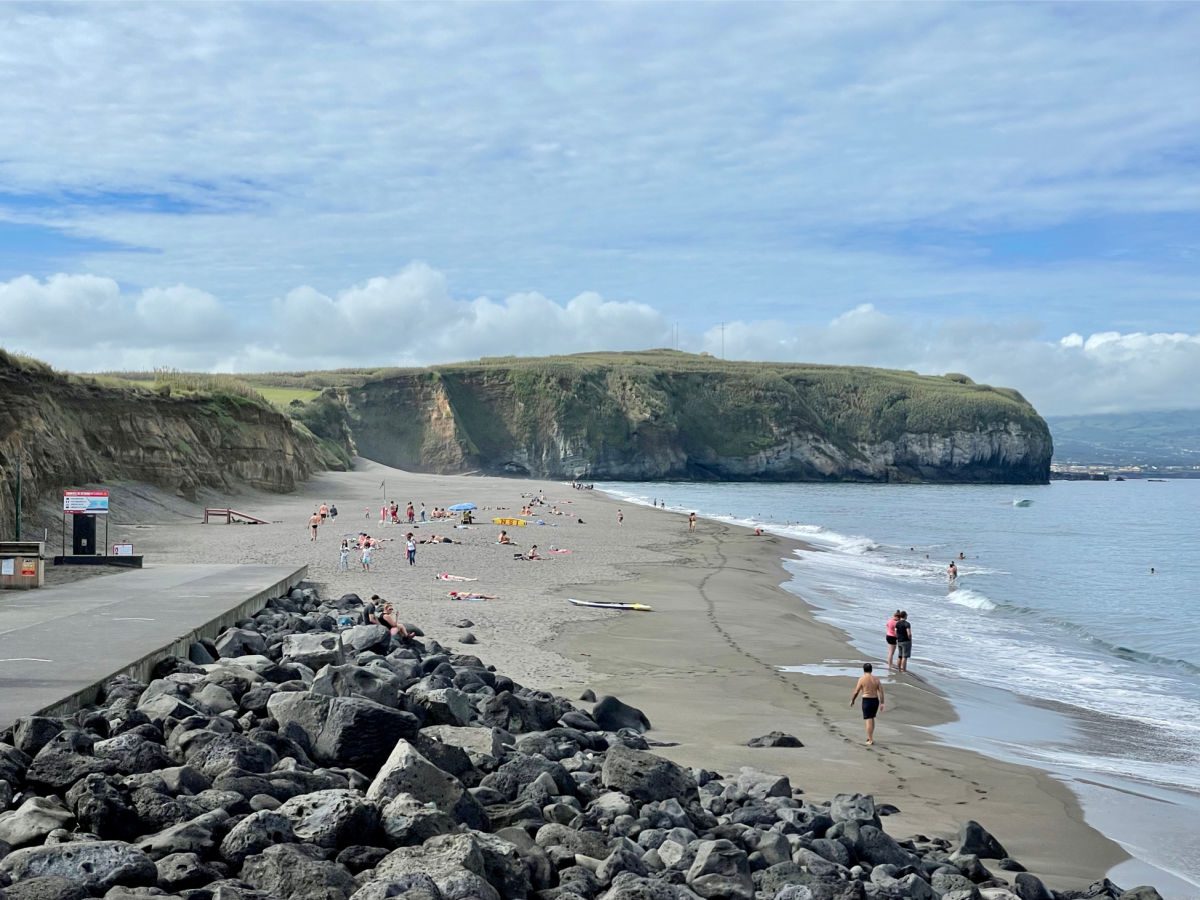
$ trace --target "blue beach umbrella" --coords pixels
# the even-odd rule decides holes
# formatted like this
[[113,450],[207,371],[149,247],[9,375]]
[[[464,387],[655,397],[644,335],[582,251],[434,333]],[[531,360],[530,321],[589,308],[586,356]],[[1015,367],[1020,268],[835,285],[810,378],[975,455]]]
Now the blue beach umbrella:
[[477,509],[477,506],[473,503],[461,503],[448,507],[448,510],[452,512],[457,512],[472,511]]

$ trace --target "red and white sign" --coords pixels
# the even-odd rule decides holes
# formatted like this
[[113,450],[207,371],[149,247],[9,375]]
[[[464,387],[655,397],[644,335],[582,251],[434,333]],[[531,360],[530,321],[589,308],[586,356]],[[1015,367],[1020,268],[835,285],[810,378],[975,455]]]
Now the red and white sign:
[[87,514],[106,515],[109,511],[109,491],[92,491],[68,490],[63,492],[63,512],[70,514]]

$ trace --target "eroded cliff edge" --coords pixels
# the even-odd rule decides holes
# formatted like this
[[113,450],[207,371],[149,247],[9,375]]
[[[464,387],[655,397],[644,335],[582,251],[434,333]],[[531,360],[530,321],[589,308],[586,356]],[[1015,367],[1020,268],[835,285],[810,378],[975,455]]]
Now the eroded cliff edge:
[[395,371],[331,392],[313,403],[305,419],[315,432],[343,442],[350,433],[361,456],[408,470],[441,473],[479,472],[557,478],[646,480],[665,479],[997,483],[1043,483],[1048,480],[1052,443],[1048,425],[1015,390],[975,384],[962,375],[932,376],[870,368],[732,362],[670,351],[625,354],[609,353],[535,359],[495,358],[474,363]]
[[23,460],[23,494],[25,509],[63,487],[98,482],[127,480],[146,482],[191,498],[199,488],[231,489],[244,484],[273,492],[289,492],[319,469],[343,467],[335,455],[297,423],[265,404],[241,397],[224,395],[173,397],[151,391],[106,387],[89,379],[59,374],[44,366],[18,361],[0,351],[0,537],[12,536],[17,459]]

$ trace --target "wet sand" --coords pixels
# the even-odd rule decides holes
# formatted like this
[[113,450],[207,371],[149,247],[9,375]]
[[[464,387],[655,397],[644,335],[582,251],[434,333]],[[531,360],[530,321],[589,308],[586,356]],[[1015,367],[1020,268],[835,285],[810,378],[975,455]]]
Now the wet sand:
[[[607,497],[556,483],[478,477],[413,475],[362,461],[354,473],[323,473],[293,496],[248,492],[236,497],[208,497],[209,505],[229,505],[269,520],[269,525],[199,524],[198,506],[136,486],[113,485],[112,539],[131,540],[148,564],[220,561],[310,565],[310,578],[327,593],[379,594],[398,603],[404,617],[452,648],[467,629],[480,640],[469,650],[527,685],[577,697],[585,686],[642,707],[654,725],[651,738],[676,744],[657,751],[685,763],[728,773],[743,764],[784,773],[815,799],[858,790],[900,808],[887,824],[890,833],[953,836],[963,821],[976,818],[995,834],[1014,857],[1057,889],[1084,886],[1127,857],[1123,850],[1084,823],[1079,803],[1066,787],[1044,773],[946,746],[926,730],[955,716],[949,703],[921,681],[919,672],[885,679],[888,707],[879,719],[875,747],[864,747],[861,715],[848,703],[860,657],[836,628],[816,622],[803,602],[779,586],[789,578],[779,561],[801,545],[703,519],[694,535],[680,514],[621,505]],[[479,505],[476,528],[454,529],[451,522],[417,523],[416,536],[446,535],[462,544],[419,545],[416,566],[405,563],[403,537],[409,527],[378,524],[384,481],[388,499],[433,507],[471,501]],[[567,515],[539,512],[546,525],[507,529],[519,548],[498,546],[492,516],[517,516],[523,496],[539,492]],[[375,571],[337,573],[339,537],[363,530],[387,539],[375,556]],[[616,613],[572,607],[565,598],[650,602],[653,613]],[[790,732],[806,745],[799,749],[749,749],[744,742],[773,730]],[[323,500],[337,504],[340,515],[311,542],[307,532],[307,518]],[[515,561],[512,554],[536,543],[544,554],[553,546],[573,551],[536,562]],[[499,596],[495,601],[452,601],[447,592],[464,587]],[[801,665],[846,672],[834,676],[778,671],[778,667]],[[479,578],[465,585],[434,580],[438,571]],[[455,627],[464,617],[474,624],[468,629]]]

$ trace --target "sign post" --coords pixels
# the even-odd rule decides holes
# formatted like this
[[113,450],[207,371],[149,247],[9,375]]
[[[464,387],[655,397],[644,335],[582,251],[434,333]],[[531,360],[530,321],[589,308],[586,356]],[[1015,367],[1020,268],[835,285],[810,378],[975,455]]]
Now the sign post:
[[64,490],[63,495],[63,556],[67,556],[65,544],[66,516],[73,516],[73,554],[77,556],[97,556],[97,546],[95,522],[95,516],[105,516],[105,537],[103,545],[107,549],[108,536],[109,491],[105,490]]

